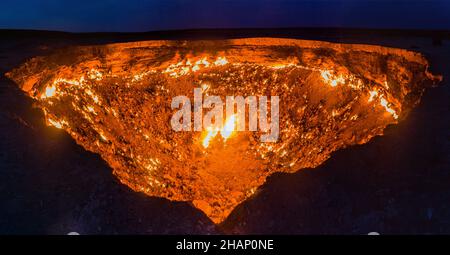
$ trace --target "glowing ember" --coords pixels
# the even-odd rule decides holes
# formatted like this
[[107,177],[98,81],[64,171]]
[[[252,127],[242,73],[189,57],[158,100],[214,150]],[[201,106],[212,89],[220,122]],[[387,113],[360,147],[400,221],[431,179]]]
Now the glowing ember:
[[215,65],[219,66],[223,65],[228,64],[228,62],[225,57],[219,57],[214,63]]
[[374,99],[378,94],[378,92],[376,91],[371,91],[369,92],[370,96],[368,100],[368,102],[372,102]]
[[396,114],[395,110],[394,110],[388,106],[389,104],[386,99],[382,98],[380,100],[381,107],[382,105],[386,110],[389,113],[396,119],[398,119],[398,115]]
[[[329,158],[332,152],[348,146],[368,142],[372,137],[382,134],[385,127],[406,117],[407,113],[418,103],[425,88],[434,84],[440,79],[427,71],[428,62],[418,54],[404,50],[364,45],[348,45],[311,41],[265,38],[221,41],[150,41],[90,47],[78,47],[58,52],[51,56],[35,58],[8,74],[43,110],[48,124],[66,131],[84,148],[100,155],[112,168],[120,181],[136,191],[177,201],[189,201],[217,223],[222,222],[237,205],[256,193],[257,188],[263,184],[268,176],[276,172],[292,173],[304,168],[316,167]],[[220,127],[208,127],[194,131],[174,131],[169,124],[172,116],[171,99],[184,94],[193,102],[193,89],[200,89],[202,95],[217,95],[223,102],[226,96],[241,96],[246,99],[255,96],[279,97],[279,139],[272,144],[259,141],[264,132],[238,131],[243,123],[250,125],[249,115],[241,115],[242,109],[227,117]],[[210,110],[204,109],[193,113],[203,116]],[[256,110],[249,104],[245,111]],[[190,113],[194,107],[185,108]]]
[[56,87],[53,85],[54,86],[50,86],[46,88],[44,93],[41,95],[41,99],[43,99],[51,97],[55,95],[56,91]]
[[47,120],[49,124],[59,129],[61,129],[63,127],[61,122],[59,122],[50,118],[47,119]]
[[322,77],[324,81],[330,85],[330,86],[335,87],[340,84],[344,84],[346,80],[344,78],[342,75],[338,76],[336,76],[332,75],[331,71],[327,70],[321,70],[320,72]]

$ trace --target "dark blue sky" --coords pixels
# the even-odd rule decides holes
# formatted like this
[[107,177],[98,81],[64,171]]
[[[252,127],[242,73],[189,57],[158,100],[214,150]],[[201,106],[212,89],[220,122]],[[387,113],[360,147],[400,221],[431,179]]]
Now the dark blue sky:
[[325,27],[405,28],[432,29],[450,29],[450,0],[317,0],[182,0],[74,0],[70,1],[56,0],[0,0],[0,28],[40,29],[70,31],[76,32],[83,31],[141,31],[194,28],[225,28],[248,27],[314,27],[318,26]]

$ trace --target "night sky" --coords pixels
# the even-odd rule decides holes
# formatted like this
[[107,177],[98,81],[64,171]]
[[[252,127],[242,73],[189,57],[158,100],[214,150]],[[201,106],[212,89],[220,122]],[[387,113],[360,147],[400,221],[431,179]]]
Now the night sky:
[[377,28],[450,29],[450,0],[349,0],[205,0],[94,0],[75,0],[71,1],[53,0],[0,0],[0,28],[9,29],[33,29],[56,30],[76,32],[117,31],[129,32],[174,29],[206,28],[309,27],[344,27]]

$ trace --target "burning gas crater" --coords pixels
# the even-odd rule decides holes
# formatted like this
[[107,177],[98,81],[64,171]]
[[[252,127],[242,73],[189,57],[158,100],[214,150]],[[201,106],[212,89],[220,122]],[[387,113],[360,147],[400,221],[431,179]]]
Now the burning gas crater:
[[[136,191],[177,201],[190,201],[216,223],[222,222],[238,204],[253,195],[273,172],[293,173],[303,168],[313,168],[324,162],[332,152],[350,145],[366,143],[374,136],[381,135],[385,127],[402,119],[419,101],[423,90],[441,80],[427,71],[428,63],[421,55],[404,50],[364,45],[345,45],[322,42],[282,39],[257,38],[219,41],[152,41],[70,48],[47,56],[34,58],[7,74],[30,96],[35,99],[37,107],[41,108],[49,125],[65,130],[84,148],[100,155],[109,164],[120,181]],[[173,97],[184,94],[192,99],[194,88],[202,88],[203,95],[220,95],[223,101],[227,95],[254,96],[279,96],[279,140],[274,143],[262,143],[259,139],[261,132],[233,131],[240,120],[234,115],[226,117],[222,129],[205,128],[200,132],[175,132],[169,123],[173,113],[170,103]]]

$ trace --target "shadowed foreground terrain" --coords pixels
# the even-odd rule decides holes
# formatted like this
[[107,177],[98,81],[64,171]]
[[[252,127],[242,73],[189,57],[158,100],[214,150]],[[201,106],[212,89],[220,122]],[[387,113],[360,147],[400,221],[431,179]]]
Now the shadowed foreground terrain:
[[[61,234],[76,231],[82,234],[135,233],[163,234],[188,233],[319,233],[344,233],[363,234],[373,231],[384,233],[450,233],[450,209],[446,203],[450,198],[450,190],[447,186],[450,175],[450,92],[447,82],[450,51],[448,38],[445,33],[405,33],[400,31],[304,30],[228,30],[224,31],[200,31],[162,32],[142,34],[73,34],[27,31],[4,31],[0,41],[0,110],[1,138],[0,171],[2,178],[0,184],[1,194],[0,233],[38,233]],[[384,136],[374,138],[368,143],[335,152],[328,161],[316,168],[303,170],[293,174],[275,174],[262,186],[255,196],[238,206],[223,224],[216,226],[203,214],[188,203],[174,202],[137,193],[118,182],[101,158],[81,148],[65,132],[45,125],[42,112],[32,107],[32,102],[3,74],[31,57],[48,54],[54,49],[66,46],[153,39],[206,39],[270,36],[325,40],[336,42],[373,44],[408,49],[423,53],[431,63],[431,72],[444,75],[444,80],[439,87],[426,91],[421,103],[400,124],[386,128]]]

